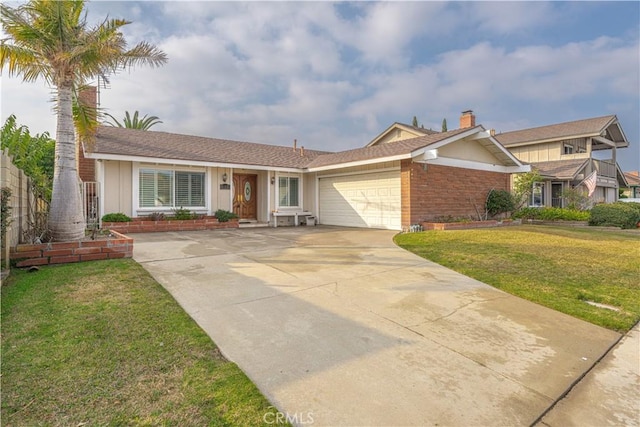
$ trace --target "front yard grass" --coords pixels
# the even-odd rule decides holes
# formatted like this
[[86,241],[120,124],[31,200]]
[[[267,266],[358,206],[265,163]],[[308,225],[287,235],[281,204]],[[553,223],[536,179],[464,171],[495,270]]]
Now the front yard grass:
[[[621,332],[626,332],[640,320],[640,234],[636,232],[597,230],[582,228],[539,226],[521,226],[490,229],[450,231],[431,231],[419,233],[400,234],[394,239],[398,245],[418,255],[512,294],[598,325]],[[587,301],[613,306],[620,310],[615,311],[590,305]]]
[[276,411],[238,367],[224,358],[210,339],[159,284],[139,265],[131,260],[111,260],[43,268],[33,273],[14,270],[2,288],[1,314],[2,318],[2,395],[1,412],[2,424],[8,426],[69,425],[107,425],[226,426],[264,424],[264,413]]

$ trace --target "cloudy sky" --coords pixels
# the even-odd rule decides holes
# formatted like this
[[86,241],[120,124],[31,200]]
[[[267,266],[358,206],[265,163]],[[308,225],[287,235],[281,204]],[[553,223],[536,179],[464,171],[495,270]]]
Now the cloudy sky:
[[[374,2],[337,3],[327,2],[154,2],[150,1],[106,2],[96,1],[88,4],[88,19],[95,23],[108,15],[133,21],[124,31],[131,45],[145,39],[167,52],[170,61],[159,69],[139,68],[113,76],[108,88],[101,88],[101,108],[119,118],[127,111],[158,116],[163,122],[155,130],[290,146],[294,138],[307,148],[335,151],[363,146],[394,122],[411,123],[414,114],[425,127],[439,130],[444,117],[450,130],[457,127],[461,110],[473,109],[480,124],[501,132],[616,113],[632,146],[617,155],[623,170],[640,170],[640,2]],[[50,91],[43,82],[27,84],[2,74],[2,120],[12,113],[33,132],[56,132]]]

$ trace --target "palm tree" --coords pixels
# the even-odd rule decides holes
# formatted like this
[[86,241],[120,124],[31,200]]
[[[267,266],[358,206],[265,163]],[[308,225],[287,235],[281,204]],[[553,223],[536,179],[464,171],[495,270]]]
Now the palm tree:
[[106,19],[100,24],[90,28],[87,23],[84,0],[63,1],[41,0],[32,0],[14,9],[4,4],[0,6],[0,20],[8,37],[2,39],[0,49],[0,67],[8,66],[9,75],[21,75],[24,81],[33,82],[42,77],[55,90],[57,121],[55,156],[55,167],[48,227],[54,241],[79,240],[84,236],[85,225],[77,166],[76,144],[72,108],[74,96],[84,84],[99,77],[108,81],[108,75],[125,68],[140,64],[159,66],[167,61],[166,53],[143,41],[127,51],[126,41],[119,28],[131,23],[122,19]]
[[140,119],[138,117],[139,113],[136,110],[132,119],[128,111],[126,111],[125,116],[122,123],[118,121],[115,117],[110,114],[106,113],[104,114],[110,117],[112,121],[109,125],[116,127],[120,127],[132,129],[147,130],[153,126],[157,124],[164,123],[156,116],[152,116],[148,117],[146,115]]

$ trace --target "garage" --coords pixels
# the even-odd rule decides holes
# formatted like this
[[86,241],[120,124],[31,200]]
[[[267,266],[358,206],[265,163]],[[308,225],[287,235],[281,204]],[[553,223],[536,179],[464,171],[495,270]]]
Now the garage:
[[319,219],[321,224],[331,225],[401,230],[401,189],[400,170],[326,177],[319,178]]

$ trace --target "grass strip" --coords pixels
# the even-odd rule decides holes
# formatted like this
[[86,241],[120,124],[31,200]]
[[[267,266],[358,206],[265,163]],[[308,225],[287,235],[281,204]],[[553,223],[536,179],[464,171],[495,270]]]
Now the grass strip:
[[[640,233],[636,232],[549,226],[521,226],[500,228],[399,234],[395,239],[398,245],[422,257],[517,296],[609,329],[625,332],[640,320]],[[618,311],[588,304],[588,301],[615,307]]]
[[138,264],[131,260],[112,260],[47,267],[32,273],[14,270],[2,288],[1,314],[2,318],[2,424],[6,426],[74,425],[111,426],[121,425],[136,426],[228,426],[265,424],[265,414],[276,411],[238,367],[224,358],[209,338],[162,287]]

